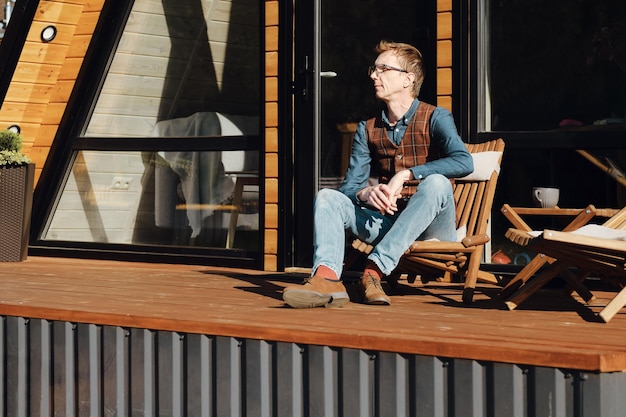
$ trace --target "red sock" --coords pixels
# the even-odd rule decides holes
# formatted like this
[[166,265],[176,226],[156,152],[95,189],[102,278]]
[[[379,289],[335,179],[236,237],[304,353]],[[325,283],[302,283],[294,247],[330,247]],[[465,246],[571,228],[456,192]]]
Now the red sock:
[[315,275],[318,275],[330,280],[335,280],[335,281],[339,280],[335,272],[331,269],[330,268],[323,265],[319,265],[321,266],[318,266],[315,272]]
[[369,260],[363,272],[363,276],[371,275],[380,281],[383,275],[383,274],[379,268],[376,264],[370,261]]

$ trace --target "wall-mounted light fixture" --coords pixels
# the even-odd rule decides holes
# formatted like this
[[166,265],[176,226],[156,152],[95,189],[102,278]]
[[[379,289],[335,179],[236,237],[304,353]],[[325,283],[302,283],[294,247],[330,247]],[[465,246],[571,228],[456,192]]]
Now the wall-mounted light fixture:
[[21,130],[20,126],[15,124],[14,125],[10,125],[7,129],[8,130],[15,133],[20,134]]
[[41,33],[41,40],[44,42],[48,42],[52,41],[55,37],[57,33],[57,30],[55,26],[51,25],[49,25],[44,28]]

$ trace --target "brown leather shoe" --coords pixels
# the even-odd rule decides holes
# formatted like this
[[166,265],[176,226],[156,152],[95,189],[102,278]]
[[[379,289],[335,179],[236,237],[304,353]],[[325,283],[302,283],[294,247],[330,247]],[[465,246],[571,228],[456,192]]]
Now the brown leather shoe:
[[330,308],[335,307],[340,307],[347,303],[349,299],[346,289],[341,281],[335,280],[330,280],[315,274],[314,276],[306,279],[303,285],[292,285],[284,288],[283,293],[283,300],[289,305],[294,308],[309,308],[325,306]]
[[361,283],[364,293],[364,303],[372,305],[391,305],[391,300],[385,293],[382,287],[379,279],[370,274],[367,274],[361,278]]

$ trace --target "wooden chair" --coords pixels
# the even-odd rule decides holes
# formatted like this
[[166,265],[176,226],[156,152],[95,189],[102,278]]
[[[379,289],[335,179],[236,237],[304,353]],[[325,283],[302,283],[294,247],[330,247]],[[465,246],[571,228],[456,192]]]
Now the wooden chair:
[[[502,154],[506,145],[501,138],[493,141],[477,144],[467,144],[467,148],[474,158],[476,178],[459,179],[454,182],[454,197],[456,205],[457,223],[457,231],[465,230],[464,236],[456,242],[428,241],[415,241],[402,257],[398,266],[386,280],[392,287],[396,285],[400,276],[406,273],[410,284],[419,276],[423,282],[435,279],[451,280],[454,276],[465,281],[463,299],[467,304],[472,302],[475,286],[478,279],[497,284],[497,279],[493,274],[479,270],[486,243],[490,240],[488,233],[488,226],[498,177]],[[356,238],[352,244],[353,250],[346,259],[346,269],[354,262],[357,256],[370,253],[374,247]],[[487,167],[485,156],[495,162],[495,169]],[[482,170],[487,172],[481,175],[477,172]]]
[[[599,317],[605,322],[610,321],[626,304],[626,291],[624,281],[626,277],[626,231],[626,206],[601,225],[586,225],[574,231],[564,232],[545,230],[538,235],[516,229],[508,229],[506,236],[512,241],[555,259],[553,263],[517,290],[506,302],[509,309],[513,309],[558,275],[565,278],[569,285],[569,292],[576,291],[587,303],[594,298],[592,293],[582,284],[584,279],[593,275],[617,285],[623,289],[599,312]],[[576,273],[571,272],[571,268],[575,268]]]

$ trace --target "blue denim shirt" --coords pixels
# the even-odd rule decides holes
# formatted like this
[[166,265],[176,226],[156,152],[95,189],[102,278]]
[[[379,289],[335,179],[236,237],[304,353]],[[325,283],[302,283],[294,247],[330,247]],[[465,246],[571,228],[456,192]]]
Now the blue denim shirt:
[[[459,135],[452,115],[449,111],[438,106],[433,112],[430,123],[430,133],[431,141],[439,146],[444,157],[410,168],[415,179],[421,179],[431,174],[438,173],[450,178],[462,177],[473,172],[473,160],[466,147]],[[358,204],[356,193],[367,186],[371,167],[371,156],[367,141],[365,125],[365,120],[359,123],[353,142],[349,166],[344,180],[339,190]],[[391,126],[384,110],[381,114],[387,130],[388,137],[396,144],[400,143],[410,121],[416,111],[420,100],[415,99],[406,114],[399,120],[395,126]]]

